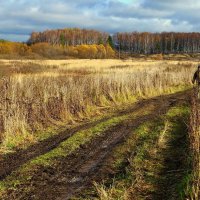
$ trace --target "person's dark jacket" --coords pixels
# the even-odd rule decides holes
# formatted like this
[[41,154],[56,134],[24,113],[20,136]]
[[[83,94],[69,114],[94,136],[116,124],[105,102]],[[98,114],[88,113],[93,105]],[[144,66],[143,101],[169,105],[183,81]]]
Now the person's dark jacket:
[[200,70],[197,70],[194,74],[192,82],[194,85],[195,81],[199,86],[200,84],[200,78],[199,73],[200,75]]

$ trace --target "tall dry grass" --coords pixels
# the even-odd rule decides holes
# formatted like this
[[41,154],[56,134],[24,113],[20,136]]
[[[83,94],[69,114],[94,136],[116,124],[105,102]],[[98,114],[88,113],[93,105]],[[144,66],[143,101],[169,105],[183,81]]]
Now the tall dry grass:
[[190,121],[190,138],[190,144],[192,155],[192,165],[193,163],[192,170],[191,183],[189,187],[190,188],[188,192],[188,198],[192,200],[199,200],[200,198],[200,101],[198,98],[197,91],[195,91],[195,93],[192,99],[192,105]]
[[0,82],[0,147],[11,149],[16,146],[21,147],[26,144],[35,142],[38,138],[34,135],[36,131],[45,129],[53,125],[57,126],[61,123],[70,124],[77,120],[82,120],[94,116],[97,112],[99,108],[116,106],[124,103],[131,102],[138,98],[144,97],[148,97],[166,93],[171,91],[176,88],[183,87],[190,85],[192,73],[195,70],[192,64],[188,63],[184,64],[177,63],[157,62],[146,62],[143,66],[140,62],[140,68],[134,65],[117,63],[103,66],[103,61],[100,66],[96,65],[84,66],[85,67],[75,65],[75,67],[62,64],[58,66],[41,65],[28,63],[11,63],[11,68],[14,69],[13,73],[3,77]]

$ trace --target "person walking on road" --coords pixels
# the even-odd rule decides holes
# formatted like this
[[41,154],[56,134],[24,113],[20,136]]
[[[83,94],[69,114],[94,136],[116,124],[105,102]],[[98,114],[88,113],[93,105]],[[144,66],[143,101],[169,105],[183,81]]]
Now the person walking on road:
[[192,81],[193,84],[196,84],[196,90],[198,99],[200,99],[200,64],[199,64],[197,69],[194,74]]

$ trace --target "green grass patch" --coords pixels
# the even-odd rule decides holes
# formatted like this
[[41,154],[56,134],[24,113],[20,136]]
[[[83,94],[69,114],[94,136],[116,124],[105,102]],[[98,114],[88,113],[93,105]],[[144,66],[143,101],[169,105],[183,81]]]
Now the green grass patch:
[[[180,199],[184,199],[184,192],[188,187],[187,183],[190,176],[188,173],[190,169],[188,150],[187,143],[187,135],[186,122],[187,124],[190,110],[187,105],[172,107],[166,115],[145,123],[135,130],[126,142],[126,143],[115,149],[114,154],[114,162],[112,168],[116,172],[115,176],[112,180],[108,179],[102,184],[95,185],[97,199],[108,199],[112,200],[119,199],[128,199],[134,196],[138,199],[145,199],[149,197],[155,198],[160,193],[168,192],[169,197],[175,195]],[[177,171],[171,174],[170,170],[176,169],[173,164],[174,160],[180,156],[184,156],[183,161],[180,162],[182,172]],[[95,189],[93,187],[92,192],[94,193]],[[89,198],[88,193],[85,198]],[[160,198],[165,198],[161,194]],[[170,159],[169,160],[167,164],[166,159]]]

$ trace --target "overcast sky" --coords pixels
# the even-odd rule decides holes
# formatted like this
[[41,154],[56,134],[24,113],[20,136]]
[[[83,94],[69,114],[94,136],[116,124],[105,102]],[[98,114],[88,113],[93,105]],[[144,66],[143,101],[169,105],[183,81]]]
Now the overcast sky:
[[0,38],[16,41],[26,41],[32,31],[42,31],[48,29],[53,29],[69,27],[74,27],[95,29],[105,31],[111,33],[119,32],[142,31],[156,32],[169,31],[178,31],[185,32],[200,31],[200,0],[0,0]]

